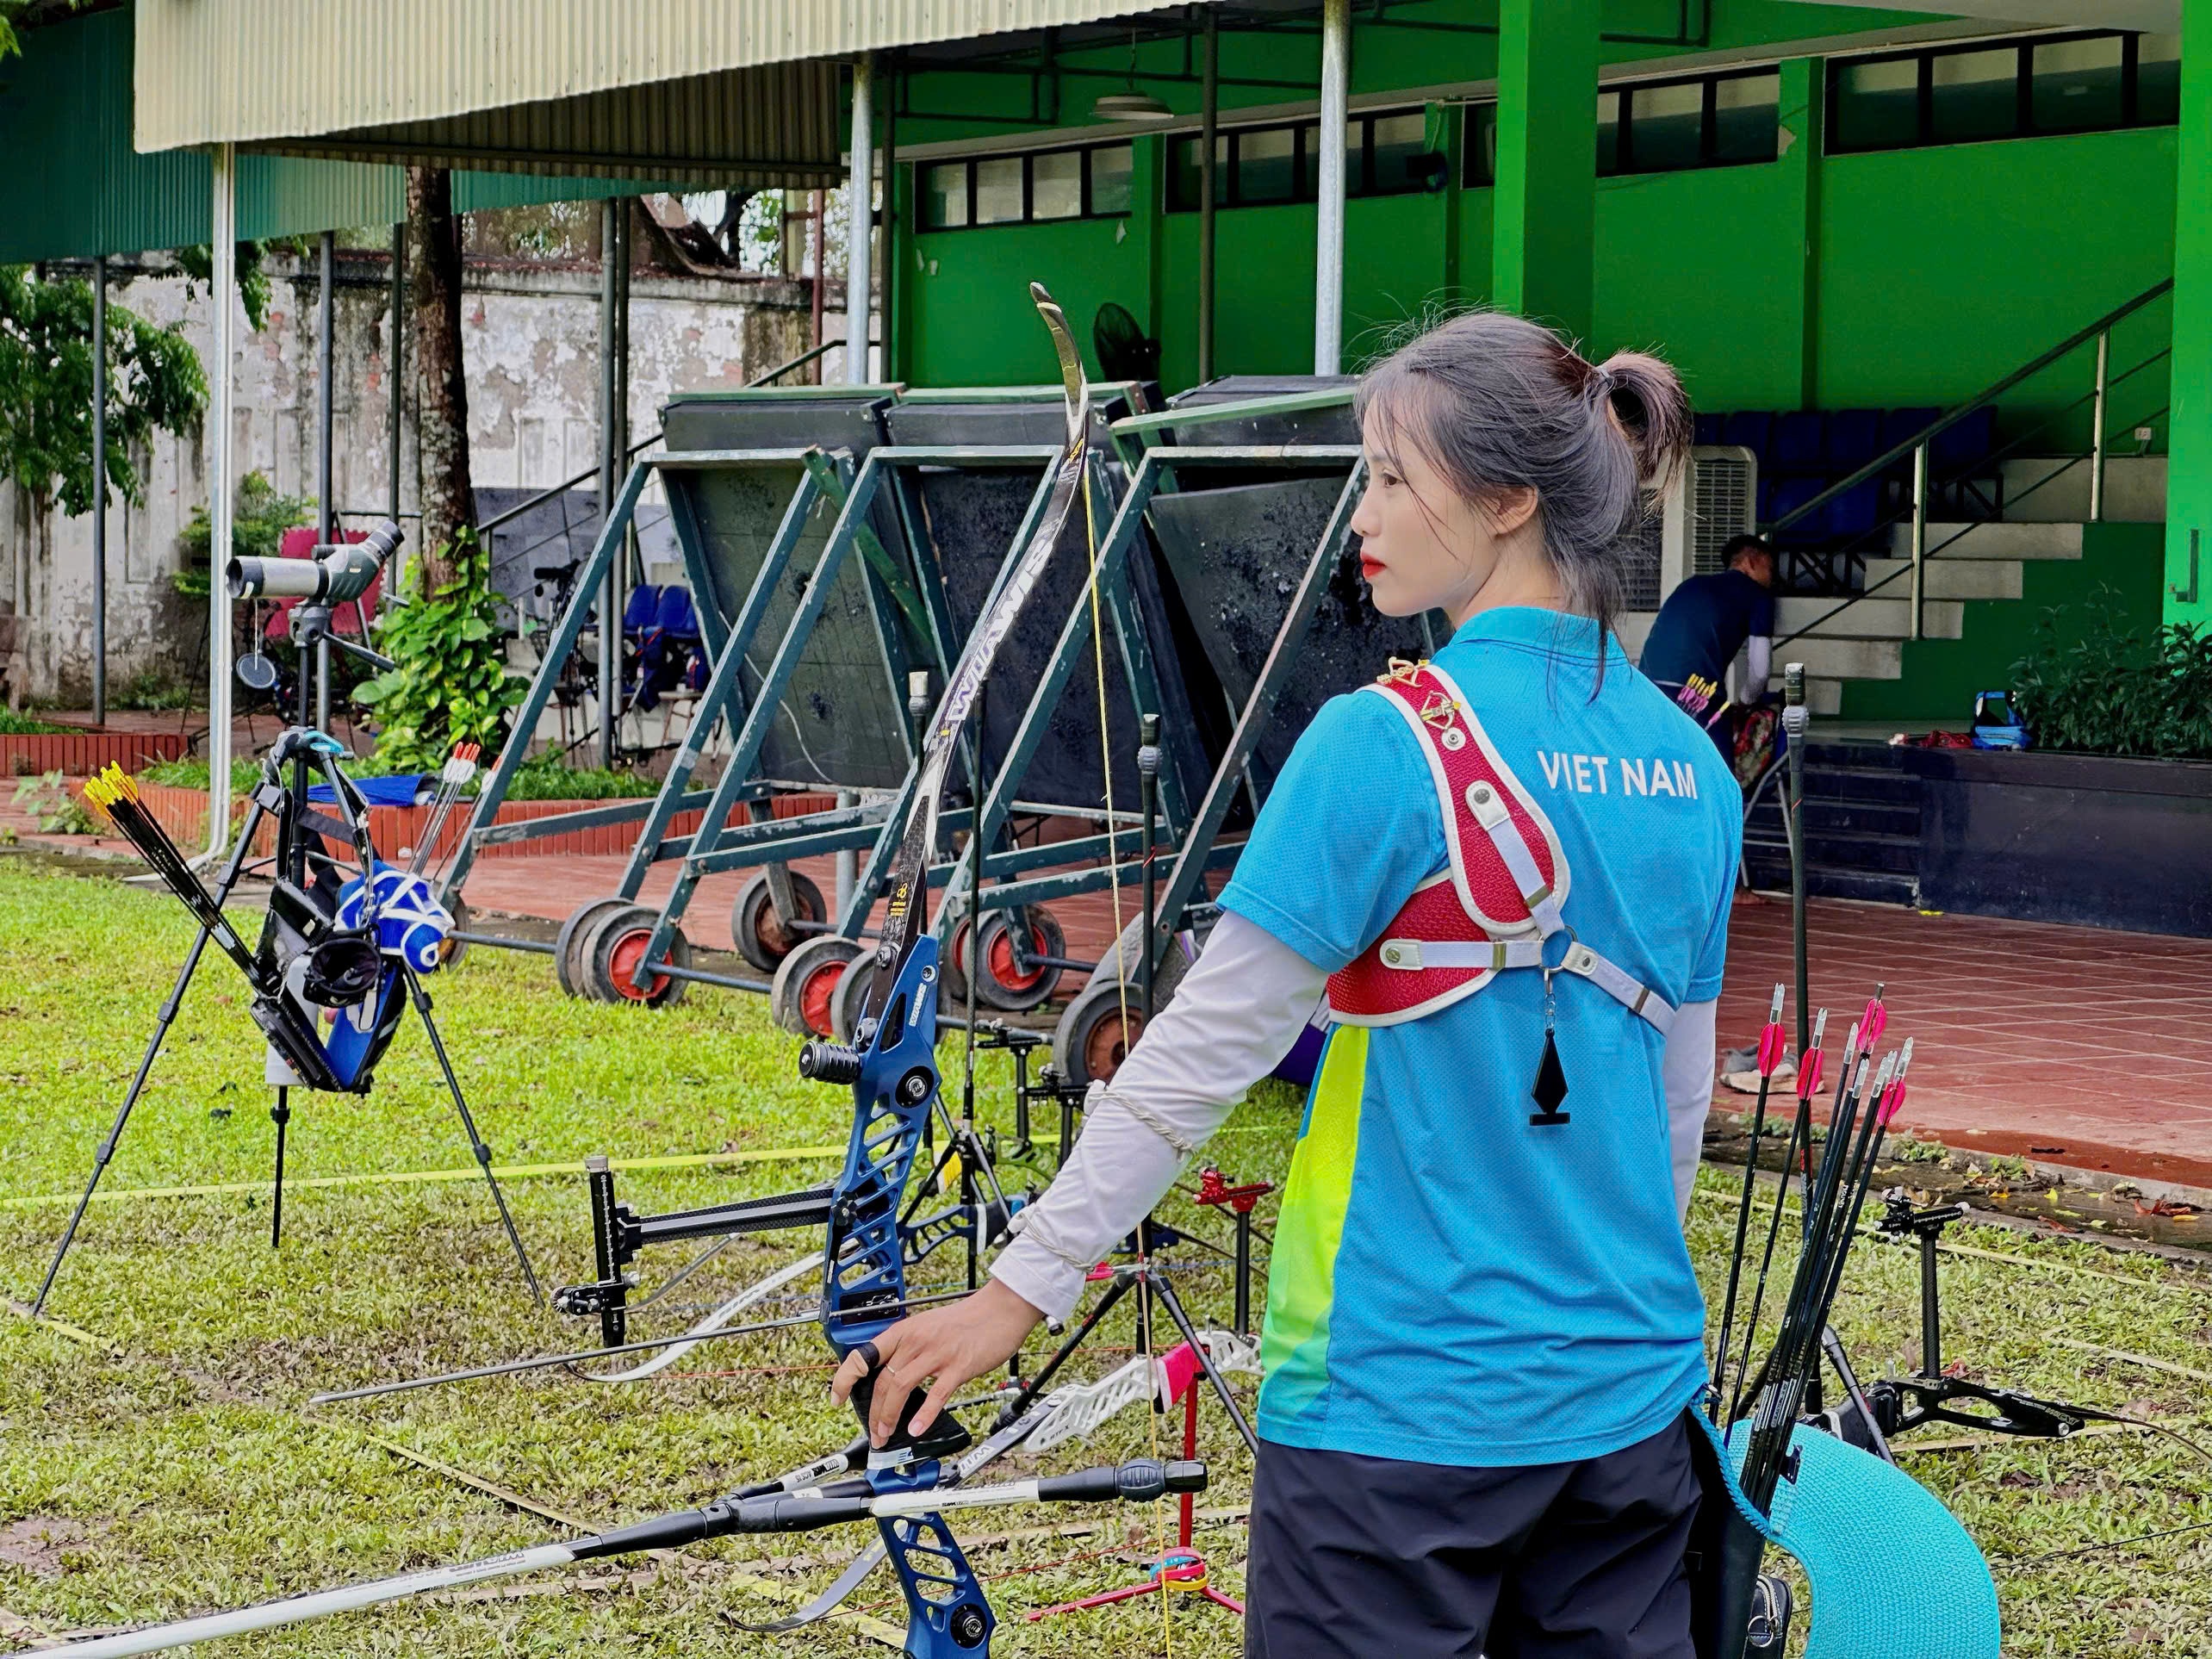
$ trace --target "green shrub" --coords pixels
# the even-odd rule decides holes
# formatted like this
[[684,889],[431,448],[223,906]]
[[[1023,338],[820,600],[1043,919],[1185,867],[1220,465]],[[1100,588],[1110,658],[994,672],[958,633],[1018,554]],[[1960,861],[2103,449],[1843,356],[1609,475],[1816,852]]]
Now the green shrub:
[[[136,774],[143,782],[205,792],[210,786],[210,767],[205,758],[190,758],[152,763]],[[258,784],[262,770],[259,761],[236,758],[231,762],[232,793],[244,797]]]
[[69,791],[63,774],[58,770],[20,780],[15,790],[11,804],[31,813],[40,833],[76,835],[93,833],[96,824],[82,802]]
[[2013,666],[2016,705],[2039,749],[2167,759],[2212,759],[2212,638],[2201,636],[2196,624],[2171,624],[2150,631],[2119,628],[2113,620],[2118,596],[2104,587],[2076,626],[2066,607],[2047,610],[2029,655]]
[[449,552],[454,581],[436,593],[425,592],[429,559],[413,564],[409,602],[389,608],[376,624],[379,649],[395,662],[394,668],[354,687],[353,700],[373,709],[379,720],[375,767],[384,773],[438,772],[456,743],[473,740],[491,755],[502,744],[507,713],[527,692],[525,680],[506,669],[505,637],[497,624],[499,597],[489,584],[489,554],[470,531],[463,532]]
[[40,720],[26,715],[18,714],[4,707],[0,707],[0,736],[61,735],[78,729],[69,726]]
[[[272,558],[278,556],[284,531],[316,522],[317,506],[311,500],[283,495],[265,475],[256,469],[242,476],[235,488],[230,552],[224,556]],[[181,597],[207,599],[210,590],[212,524],[205,504],[195,508],[190,521],[179,536],[187,555],[186,567],[172,575],[172,584]]]
[[599,769],[570,769],[551,755],[524,761],[512,779],[505,798],[509,800],[591,800],[649,798],[658,792],[659,782],[641,772]]

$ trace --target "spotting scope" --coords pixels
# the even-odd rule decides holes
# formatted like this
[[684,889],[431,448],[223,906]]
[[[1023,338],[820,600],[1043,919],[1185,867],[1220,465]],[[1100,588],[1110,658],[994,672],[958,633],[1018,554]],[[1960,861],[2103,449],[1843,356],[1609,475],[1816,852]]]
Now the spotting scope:
[[359,543],[317,545],[307,559],[244,557],[230,559],[226,568],[227,587],[231,598],[296,598],[325,605],[336,605],[361,597],[373,582],[384,560],[397,548],[404,534],[397,522],[387,518],[378,522]]

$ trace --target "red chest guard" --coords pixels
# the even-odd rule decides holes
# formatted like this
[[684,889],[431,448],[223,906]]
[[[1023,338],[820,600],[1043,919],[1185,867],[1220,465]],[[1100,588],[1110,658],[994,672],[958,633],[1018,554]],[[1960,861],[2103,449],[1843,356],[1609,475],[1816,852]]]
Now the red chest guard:
[[1456,684],[1435,664],[1393,660],[1389,671],[1364,690],[1387,698],[1412,727],[1429,765],[1445,829],[1450,867],[1422,884],[1365,952],[1328,980],[1329,1012],[1338,1022],[1372,1026],[1393,1024],[1424,1016],[1479,991],[1504,969],[1545,966],[1547,941],[1563,933],[1567,943],[1551,949],[1551,967],[1588,979],[1664,1034],[1674,1018],[1672,1006],[1574,936],[1561,916],[1570,884],[1570,870],[1549,817],[1493,746]]

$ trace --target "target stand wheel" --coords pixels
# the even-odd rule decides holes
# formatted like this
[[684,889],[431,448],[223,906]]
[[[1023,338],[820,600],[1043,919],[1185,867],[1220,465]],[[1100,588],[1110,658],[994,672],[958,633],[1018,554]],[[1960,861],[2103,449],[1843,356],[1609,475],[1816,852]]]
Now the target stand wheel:
[[[1141,1002],[1139,957],[1143,943],[1142,917],[1134,917],[1124,926],[1116,946],[1109,947],[1086,983],[1086,989],[1113,982],[1125,968],[1130,986],[1132,1003]],[[1188,933],[1179,934],[1157,969],[1153,1001],[1155,1014],[1165,1010],[1192,964],[1189,948],[1202,948],[1203,935],[1194,938]]]
[[[645,968],[644,955],[660,917],[659,911],[642,905],[626,904],[602,914],[580,937],[575,949],[583,994],[592,1000],[610,1003],[635,1003],[651,1007],[670,1006],[683,998],[688,981]],[[672,932],[667,960],[681,968],[691,966],[691,948],[680,927]]]
[[584,934],[602,916],[616,910],[631,907],[629,900],[616,897],[589,901],[577,909],[563,923],[556,936],[554,958],[558,984],[562,991],[570,997],[583,997],[586,993],[583,971],[577,948]]
[[874,977],[874,964],[872,954],[863,954],[842,975],[830,996],[829,1013],[832,1034],[840,1042],[853,1043],[868,987]]
[[[979,930],[977,1001],[1005,1012],[1025,1012],[1047,1001],[1059,983],[1062,969],[1038,963],[1024,970],[1016,967],[1013,948],[1016,935],[1009,911],[992,911],[985,916]],[[1027,906],[1022,921],[1027,930],[1026,950],[1030,956],[1066,957],[1065,936],[1058,923],[1046,908]]]
[[1119,982],[1109,978],[1092,984],[1064,1010],[1055,1028],[1053,1043],[1053,1062],[1065,1080],[1078,1086],[1110,1079],[1141,1033],[1143,1023],[1140,993],[1134,985],[1124,991]]
[[956,1010],[964,1010],[967,997],[966,958],[972,943],[972,931],[970,919],[963,919],[956,924],[940,954],[939,1008],[948,1014]]
[[453,937],[454,933],[469,930],[474,914],[464,901],[456,896],[445,907],[453,918],[452,928],[438,945],[438,965],[441,970],[452,970],[460,966],[469,954],[469,947],[467,942]]
[[771,1015],[778,1027],[796,1036],[833,1036],[832,999],[848,965],[861,958],[864,949],[859,941],[833,935],[817,935],[803,941],[777,966],[771,986]]
[[[754,969],[770,974],[802,941],[817,935],[811,931],[786,929],[778,916],[770,895],[767,873],[756,871],[741,890],[731,909],[731,930],[739,953]],[[793,870],[789,876],[800,920],[823,924],[828,919],[826,901],[818,885],[808,877]]]

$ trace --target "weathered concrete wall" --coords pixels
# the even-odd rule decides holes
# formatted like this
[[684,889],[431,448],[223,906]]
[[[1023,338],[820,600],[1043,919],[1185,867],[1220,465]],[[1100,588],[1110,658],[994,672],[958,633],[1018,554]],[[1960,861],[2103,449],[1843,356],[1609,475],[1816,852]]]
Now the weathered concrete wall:
[[[544,488],[594,464],[598,445],[599,274],[596,270],[471,264],[467,272],[463,315],[474,481],[479,488]],[[112,699],[140,673],[189,682],[205,677],[204,603],[177,597],[171,579],[186,562],[179,534],[208,495],[204,435],[160,438],[131,459],[145,487],[141,506],[109,506],[108,604],[109,681]],[[782,281],[718,282],[640,275],[631,287],[630,402],[634,439],[656,429],[659,407],[673,391],[737,387],[806,349],[811,326],[805,285]],[[259,469],[283,493],[314,499],[318,492],[315,271],[274,262],[270,311],[258,334],[239,326],[233,363],[233,478]],[[19,600],[28,694],[80,706],[89,700],[91,668],[91,519],[53,515],[42,525],[0,484],[0,597]],[[387,510],[391,475],[389,266],[381,257],[340,254],[337,267],[333,489],[339,508],[356,523]],[[171,271],[112,271],[111,301],[154,322],[182,325],[205,359],[211,348],[210,298]],[[401,510],[412,513],[419,499],[411,397],[401,439]],[[842,311],[825,318],[825,335],[842,338]],[[824,363],[826,379],[842,374],[835,351]]]

